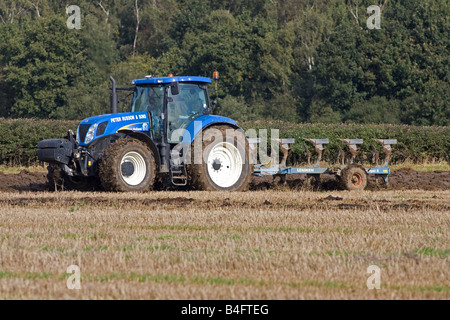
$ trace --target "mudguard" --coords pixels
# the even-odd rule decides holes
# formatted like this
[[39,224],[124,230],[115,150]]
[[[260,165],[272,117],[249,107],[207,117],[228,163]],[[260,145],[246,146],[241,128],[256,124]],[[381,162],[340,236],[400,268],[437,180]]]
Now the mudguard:
[[184,132],[183,138],[182,139],[182,143],[189,143],[189,144],[193,142],[197,134],[207,128],[213,125],[224,124],[238,129],[239,127],[236,121],[226,117],[214,115],[204,115],[199,117],[190,123]]

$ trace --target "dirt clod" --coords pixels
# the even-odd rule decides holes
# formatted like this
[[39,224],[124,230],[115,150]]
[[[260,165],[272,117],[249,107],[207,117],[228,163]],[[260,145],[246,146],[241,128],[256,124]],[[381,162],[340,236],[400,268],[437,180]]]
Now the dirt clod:
[[332,201],[336,201],[343,200],[343,198],[341,197],[335,197],[331,195],[328,196],[322,199],[325,200]]

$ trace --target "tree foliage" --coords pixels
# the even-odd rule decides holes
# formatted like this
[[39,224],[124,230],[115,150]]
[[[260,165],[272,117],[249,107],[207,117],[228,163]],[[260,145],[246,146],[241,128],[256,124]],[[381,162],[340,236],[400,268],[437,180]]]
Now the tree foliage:
[[[66,28],[68,1],[45,0],[5,0],[0,3],[0,117],[32,117],[56,119],[78,119],[109,111],[109,74],[113,75],[121,85],[128,86],[133,79],[148,75],[163,76],[169,74],[211,76],[216,69],[222,75],[212,96],[220,102],[215,112],[241,120],[269,119],[302,122],[400,123],[419,125],[450,125],[450,21],[450,4],[445,0],[344,0],[254,0],[78,0],[82,16],[80,30]],[[368,6],[374,4],[381,6],[381,29],[369,30],[366,25]]]

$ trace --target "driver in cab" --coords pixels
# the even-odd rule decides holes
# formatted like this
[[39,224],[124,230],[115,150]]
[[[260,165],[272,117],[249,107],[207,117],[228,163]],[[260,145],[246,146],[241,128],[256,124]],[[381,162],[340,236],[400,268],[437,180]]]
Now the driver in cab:
[[169,124],[172,128],[172,130],[180,128],[189,116],[190,111],[188,106],[180,93],[171,97],[168,104],[168,118]]

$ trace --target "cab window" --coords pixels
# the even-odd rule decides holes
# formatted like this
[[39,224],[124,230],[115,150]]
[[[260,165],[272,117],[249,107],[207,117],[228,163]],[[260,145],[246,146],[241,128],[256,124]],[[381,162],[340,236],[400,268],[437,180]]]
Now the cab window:
[[163,111],[164,95],[164,88],[161,84],[156,86],[136,86],[131,107],[131,112],[148,112],[151,118],[151,122],[152,126],[151,129],[155,140],[159,140],[161,137],[161,133],[163,129],[163,119],[162,115]]
[[181,142],[183,130],[178,129],[184,129],[194,120],[207,112],[206,90],[202,87],[196,84],[186,83],[179,83],[180,93],[177,95],[172,95],[169,89],[168,92],[168,138],[170,143],[176,143]]

